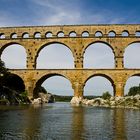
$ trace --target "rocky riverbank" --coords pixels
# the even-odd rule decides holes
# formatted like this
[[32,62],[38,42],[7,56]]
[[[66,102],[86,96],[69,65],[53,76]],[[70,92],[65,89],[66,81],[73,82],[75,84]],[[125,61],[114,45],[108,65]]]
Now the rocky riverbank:
[[39,104],[50,103],[54,103],[55,101],[55,99],[53,95],[49,93],[45,93],[42,92],[38,93],[38,95],[39,97],[35,99],[31,100],[32,104],[38,105]]
[[26,92],[17,91],[4,86],[2,87],[0,87],[0,105],[16,105],[25,104],[29,104],[31,103],[28,97]]
[[102,107],[119,108],[127,108],[140,109],[140,95],[134,95],[136,96],[132,96],[118,97],[111,97],[108,99],[99,98],[95,98],[90,100],[76,97],[73,97],[70,103],[73,105],[85,105],[89,106]]

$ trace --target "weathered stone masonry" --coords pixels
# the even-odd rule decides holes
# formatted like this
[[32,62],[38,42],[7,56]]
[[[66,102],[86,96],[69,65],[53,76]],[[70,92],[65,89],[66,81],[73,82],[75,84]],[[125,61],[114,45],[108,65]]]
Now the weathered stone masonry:
[[[83,91],[86,81],[90,78],[96,76],[102,76],[106,78],[111,82],[114,89],[114,96],[124,96],[124,87],[126,82],[129,77],[136,75],[140,75],[140,69],[128,69],[124,68],[123,60],[125,48],[131,44],[136,42],[140,42],[140,37],[135,34],[140,32],[140,25],[67,25],[65,26],[42,26],[20,27],[4,27],[0,28],[0,56],[6,47],[12,44],[18,44],[22,45],[25,49],[27,54],[27,69],[15,69],[9,70],[13,73],[19,76],[23,79],[24,83],[29,94],[31,97],[35,91],[35,87],[41,83],[45,79],[55,75],[59,75],[67,78],[71,83],[74,91],[74,95],[79,97],[83,96]],[[36,61],[39,53],[44,46],[55,43],[63,44],[69,48],[73,54],[75,67],[74,69],[36,69]],[[88,46],[97,42],[106,43],[112,50],[114,54],[114,59],[115,64],[114,69],[83,69],[83,60],[85,51]],[[125,32],[125,36],[121,35]],[[108,35],[113,34],[113,37]],[[86,36],[83,34],[86,33]]]

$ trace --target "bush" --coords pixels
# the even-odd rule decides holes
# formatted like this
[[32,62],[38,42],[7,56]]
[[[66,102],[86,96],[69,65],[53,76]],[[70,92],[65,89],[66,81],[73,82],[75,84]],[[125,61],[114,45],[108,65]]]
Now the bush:
[[108,91],[102,94],[102,98],[106,100],[106,99],[110,99],[111,95]]
[[130,88],[128,94],[130,96],[134,96],[138,94],[140,95],[140,84],[139,86],[135,86]]

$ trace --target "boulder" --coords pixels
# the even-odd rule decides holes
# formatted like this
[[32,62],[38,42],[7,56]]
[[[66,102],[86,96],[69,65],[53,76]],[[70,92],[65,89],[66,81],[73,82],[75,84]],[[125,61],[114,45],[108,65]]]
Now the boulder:
[[81,97],[73,97],[70,102],[72,105],[77,105],[75,106],[82,104],[82,102],[83,98]]
[[37,105],[42,103],[41,98],[36,98],[38,99],[34,99],[32,102],[32,104]]

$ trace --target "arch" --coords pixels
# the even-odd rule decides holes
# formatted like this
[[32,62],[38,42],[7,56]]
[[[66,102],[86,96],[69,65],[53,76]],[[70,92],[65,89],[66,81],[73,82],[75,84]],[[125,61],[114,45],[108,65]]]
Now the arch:
[[35,32],[34,34],[34,38],[41,38],[41,33],[39,32]]
[[[18,43],[14,42],[9,42],[11,43],[6,44],[3,46],[2,47],[0,50],[0,56],[3,61],[4,61],[7,68],[23,69],[27,68],[26,67],[26,56],[27,58],[26,48],[22,45]],[[14,60],[19,60],[17,61]]]
[[17,38],[17,34],[16,33],[12,33],[10,37],[10,38],[14,39]]
[[95,33],[95,37],[102,37],[103,35],[101,31],[96,31]]
[[69,33],[69,37],[76,37],[77,35],[75,31],[73,31]]
[[[140,54],[139,56],[140,48],[140,41],[134,41],[136,42],[132,42],[125,48],[124,55],[124,67],[127,68],[140,68],[140,62],[139,64],[140,60],[139,62],[140,58]],[[135,58],[134,56],[135,53]]]
[[59,31],[57,34],[57,37],[64,37],[64,32],[63,31]]
[[124,94],[127,95],[129,91],[130,88],[136,86],[140,86],[140,73],[135,73],[137,74],[133,74],[128,77],[125,82],[124,89]]
[[116,35],[115,31],[111,31],[108,33],[108,37],[115,37]]
[[[86,46],[86,47],[83,53],[85,54],[83,54],[84,58],[84,69],[85,67],[88,68],[86,67],[90,68],[88,67],[92,68],[94,67],[95,68],[114,68],[114,63],[115,65],[114,58],[114,52],[113,47],[109,44],[105,42],[101,41],[97,41],[93,42]],[[93,62],[94,60],[94,64]],[[104,62],[106,63],[103,63]]]
[[22,34],[22,38],[29,38],[29,34],[30,33],[26,32]]
[[[38,91],[38,87],[40,87],[47,79],[52,78],[56,76],[58,77],[62,77],[66,79],[68,82],[69,80],[70,85],[71,83],[71,88],[73,91],[72,86],[72,84],[70,79],[65,75],[58,73],[52,73],[48,74],[41,76],[37,82],[36,81],[35,87],[33,91],[33,95],[35,96],[35,95]],[[61,84],[59,82],[61,81],[57,79],[54,81],[58,82],[57,86],[58,85]],[[57,80],[58,81],[56,81],[56,80]],[[63,86],[64,88],[64,85]]]
[[135,34],[136,37],[140,37],[140,31],[136,31]]
[[[102,78],[104,78],[109,81],[112,87],[112,91],[110,92],[113,92],[112,95],[115,95],[115,85],[113,79],[109,76],[105,74],[97,73],[99,74],[93,74],[91,75],[85,80],[84,85],[86,85],[89,80],[93,78],[98,77],[99,78],[100,76],[101,80],[100,78],[100,83],[99,84],[103,81]],[[98,91],[97,87],[96,85],[96,88]],[[85,92],[85,88],[84,86],[84,90]],[[103,91],[101,92],[105,92],[107,91]],[[106,84],[105,87],[107,86]],[[94,88],[93,91],[94,93]]]
[[0,39],[5,39],[5,34],[3,33],[0,34]]
[[84,31],[83,33],[82,31],[82,37],[89,37],[89,32],[88,31]]
[[45,37],[47,38],[51,38],[53,36],[52,33],[53,32],[48,31],[50,32],[46,32]]
[[114,54],[114,49],[108,42],[102,41],[94,41],[90,43],[85,47],[84,52],[85,52],[88,47],[93,44],[100,43],[107,45],[109,48],[110,46],[110,48],[113,52]]
[[9,87],[9,88],[17,91],[24,92],[25,90],[25,84],[23,80],[20,76],[16,74],[10,73],[11,74],[7,74],[5,77],[5,79],[4,86]]
[[125,29],[122,33],[122,37],[128,37],[129,36],[129,32],[126,30]]
[[[61,58],[64,56],[68,61],[70,59],[67,55],[66,57],[67,54],[69,55],[69,53],[71,58],[72,58],[72,61],[73,65],[72,63],[73,67],[71,68],[74,68],[74,56],[72,51],[71,48],[63,43],[59,42],[50,42],[46,44],[45,44],[41,47],[40,48],[37,52],[37,54],[35,58],[35,63],[38,68],[37,64],[38,66],[37,60],[39,55],[42,49],[43,51],[43,48],[48,47],[50,47],[50,49],[53,49],[55,46],[55,50],[53,52],[50,52],[52,53],[48,55],[52,55],[50,56],[53,57],[52,54],[54,52],[55,53],[57,53],[56,56],[60,54],[56,52],[62,52],[60,51],[55,51],[60,48],[60,49],[64,48],[65,49],[65,48],[69,50],[65,50],[68,52],[66,53],[68,54],[62,53],[64,54],[60,56],[60,59],[63,60]],[[62,45],[57,47],[55,45]],[[70,64],[66,64],[67,66]],[[51,46],[52,45],[54,46]]]

